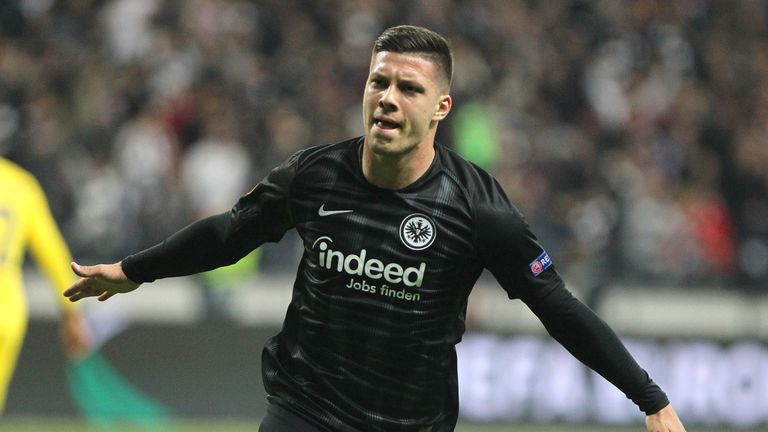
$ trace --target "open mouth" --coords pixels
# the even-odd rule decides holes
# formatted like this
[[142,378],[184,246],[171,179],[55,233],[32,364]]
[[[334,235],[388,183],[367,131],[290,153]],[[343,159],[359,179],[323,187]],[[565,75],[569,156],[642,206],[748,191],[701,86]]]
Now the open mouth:
[[374,119],[374,125],[381,129],[387,130],[391,130],[400,128],[400,124],[396,122],[388,120],[382,119]]

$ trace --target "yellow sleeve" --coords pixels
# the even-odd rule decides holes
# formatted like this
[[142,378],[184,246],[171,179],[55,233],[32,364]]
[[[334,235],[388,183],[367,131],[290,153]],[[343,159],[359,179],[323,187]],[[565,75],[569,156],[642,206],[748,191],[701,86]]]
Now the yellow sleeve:
[[30,210],[26,216],[30,218],[28,237],[29,251],[40,268],[46,274],[56,293],[57,300],[64,311],[72,310],[75,306],[65,298],[61,293],[74,282],[75,277],[69,265],[71,261],[71,254],[64,240],[52,215],[46,198],[38,182],[33,179],[33,184],[30,191],[32,197],[30,201]]

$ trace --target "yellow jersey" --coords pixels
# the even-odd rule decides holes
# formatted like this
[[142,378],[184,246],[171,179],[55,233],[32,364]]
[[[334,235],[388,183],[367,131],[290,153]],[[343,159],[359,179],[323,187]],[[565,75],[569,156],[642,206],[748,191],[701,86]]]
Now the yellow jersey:
[[61,294],[75,279],[68,264],[71,260],[70,253],[50,212],[47,200],[37,180],[29,173],[17,165],[0,156],[0,323],[10,324],[9,320],[18,324],[18,320],[26,321],[27,313],[27,304],[22,285],[23,263],[27,249],[46,275],[57,292],[57,296],[61,307],[67,309],[73,307]]

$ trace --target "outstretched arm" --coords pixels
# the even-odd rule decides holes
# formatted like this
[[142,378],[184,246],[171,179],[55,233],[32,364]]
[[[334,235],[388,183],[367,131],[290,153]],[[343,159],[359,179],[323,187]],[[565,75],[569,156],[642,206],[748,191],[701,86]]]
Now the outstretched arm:
[[115,294],[133,291],[142,283],[153,281],[158,278],[187,275],[208,270],[234,262],[247,252],[231,228],[229,213],[223,213],[197,221],[177,232],[161,243],[131,256],[118,263],[82,266],[72,261],[71,268],[81,278],[67,289],[63,294],[72,302],[88,297],[98,297],[98,301],[105,301]]
[[525,302],[544,325],[549,334],[575,357],[620,389],[647,415],[655,413],[669,404],[666,395],[637,363],[611,328],[590,309],[571,294],[552,271],[542,277],[553,278],[553,284],[539,295],[532,294],[523,298]]
[[548,332],[572,354],[578,359],[619,388],[645,412],[648,432],[685,432],[684,427],[662,390],[652,381],[648,375],[636,362],[610,327],[585,305],[575,298],[559,283],[545,295],[540,297],[531,296],[525,299],[528,305],[544,324]]
[[288,204],[288,189],[294,175],[299,152],[282,165],[274,170],[250,192],[240,199],[230,211],[199,220],[178,231],[159,244],[127,257],[118,263],[82,266],[72,262],[72,268],[81,278],[65,291],[65,295],[72,302],[88,297],[96,296],[101,301],[107,300],[115,294],[133,291],[142,283],[151,282],[160,278],[190,275],[232,264],[266,241],[278,241],[292,225]]
[[501,191],[497,191],[498,195],[495,202],[480,205],[475,209],[478,250],[481,258],[511,298],[521,298],[541,321],[549,333],[575,357],[615,385],[645,413],[648,430],[652,432],[685,432],[684,427],[672,408],[666,395],[637,363],[611,328],[590,309],[571,294],[566,288],[549,256],[541,246],[518,211],[509,204]]
[[138,288],[140,284],[132,281],[127,277],[123,271],[121,263],[107,264],[102,264],[91,266],[82,266],[72,261],[71,266],[72,270],[81,278],[73,284],[64,292],[64,296],[73,302],[77,301],[83,298],[97,296],[99,301],[104,301],[110,298],[117,293],[125,293],[130,292]]
[[86,297],[98,297],[98,301],[105,301],[115,294],[133,291],[142,283],[153,281],[158,278],[188,275],[205,271],[234,262],[249,250],[238,240],[244,237],[234,235],[230,219],[230,213],[224,213],[197,221],[182,229],[159,244],[128,257],[118,263],[83,266],[73,262],[70,267],[81,278],[63,293],[72,303]]

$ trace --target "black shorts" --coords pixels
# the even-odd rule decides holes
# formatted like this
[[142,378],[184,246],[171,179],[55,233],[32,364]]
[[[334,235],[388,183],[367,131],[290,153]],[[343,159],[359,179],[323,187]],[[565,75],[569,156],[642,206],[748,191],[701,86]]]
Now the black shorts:
[[260,425],[259,432],[323,432],[308,422],[282,407],[268,402],[266,413]]

